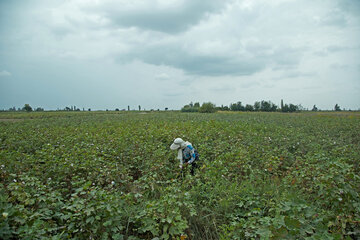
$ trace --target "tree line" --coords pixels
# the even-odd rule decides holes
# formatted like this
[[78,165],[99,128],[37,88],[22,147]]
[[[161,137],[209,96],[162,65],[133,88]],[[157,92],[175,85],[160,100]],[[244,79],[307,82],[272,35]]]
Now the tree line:
[[[290,112],[309,111],[300,105],[302,104],[297,105],[290,103],[289,104],[285,103],[285,105],[282,99],[280,106],[278,106],[270,101],[261,100],[263,101],[256,101],[253,105],[249,104],[244,104],[240,101],[236,102],[237,103],[232,103],[228,106],[224,105],[218,106],[210,102],[206,102],[201,105],[197,102],[188,104],[181,108],[181,112],[206,112],[210,113],[218,111],[237,111],[260,112]],[[341,111],[340,105],[336,104],[333,110],[336,111]],[[315,104],[311,111],[320,111]]]
[[[301,104],[297,105],[290,103],[289,104],[285,103],[285,105],[282,99],[280,106],[278,106],[270,101],[261,100],[263,101],[256,101],[253,105],[249,104],[244,104],[240,101],[234,103],[230,103],[229,106],[223,105],[217,107],[214,103],[208,102],[204,102],[202,105],[198,102],[192,102],[182,107],[181,110],[183,112],[195,112],[212,113],[218,111],[231,111],[264,112],[291,112],[308,111],[308,109],[302,108]],[[37,111],[44,111],[44,108],[38,107],[33,109],[29,104],[26,104],[21,108],[16,109],[15,107],[10,108],[7,110],[0,110],[1,111],[24,111],[28,112]],[[63,109],[57,109],[57,111],[81,111],[80,109],[75,106],[68,106]],[[335,104],[333,111],[342,111],[339,105]],[[314,105],[311,111],[322,111]],[[87,111],[91,111],[91,108],[86,109],[82,107],[82,111]],[[139,111],[144,110],[139,104],[138,109]],[[116,108],[115,111],[120,111],[120,108]],[[128,106],[127,111],[130,111],[130,106]],[[122,109],[121,111],[126,111],[127,109]],[[165,111],[169,110],[165,107]],[[149,110],[154,112],[154,109]],[[110,111],[107,108],[106,111]],[[158,108],[157,111],[161,111]]]
[[[39,107],[35,108],[31,107],[30,104],[25,104],[24,107],[20,108],[12,107],[7,110],[2,110],[0,109],[1,112],[7,111],[11,112],[20,111],[30,112],[35,111],[44,111],[44,108]],[[61,109],[59,108],[54,111],[92,111],[92,109],[90,108],[83,108],[81,109],[75,106],[66,106],[65,108]],[[105,111],[126,111],[126,109],[124,108],[120,110],[119,108],[116,108],[113,110],[106,109]],[[138,111],[146,111],[146,109],[142,108],[139,104],[138,106]],[[131,105],[127,106],[127,111],[137,111],[134,109],[131,110],[130,106]],[[164,110],[167,111],[170,109],[166,107]],[[150,109],[150,111],[155,111],[155,109]],[[160,109],[157,109],[157,111],[160,111]]]

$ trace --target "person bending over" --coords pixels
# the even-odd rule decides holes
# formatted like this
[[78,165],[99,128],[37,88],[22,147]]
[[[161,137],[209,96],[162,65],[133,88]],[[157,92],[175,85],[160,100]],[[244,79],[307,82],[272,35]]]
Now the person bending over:
[[180,162],[180,163],[179,167],[182,169],[188,165],[190,164],[191,165],[191,169],[190,171],[193,176],[196,168],[198,168],[197,162],[199,159],[199,155],[197,151],[192,145],[191,143],[180,138],[176,138],[169,148],[172,150],[178,150],[178,154],[177,158]]

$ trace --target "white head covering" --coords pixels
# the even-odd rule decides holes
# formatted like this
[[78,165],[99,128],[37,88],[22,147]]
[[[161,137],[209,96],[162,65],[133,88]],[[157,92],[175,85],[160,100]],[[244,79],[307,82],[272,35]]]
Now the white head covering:
[[170,149],[173,150],[178,150],[178,154],[177,158],[180,162],[180,166],[183,164],[182,159],[183,161],[182,153],[182,149],[186,148],[186,146],[191,145],[192,145],[191,143],[186,141],[186,143],[183,139],[179,138],[176,138],[173,143],[172,145],[171,143]]
[[176,150],[180,148],[182,149],[186,147],[186,144],[184,140],[180,138],[176,138],[170,147],[171,150]]

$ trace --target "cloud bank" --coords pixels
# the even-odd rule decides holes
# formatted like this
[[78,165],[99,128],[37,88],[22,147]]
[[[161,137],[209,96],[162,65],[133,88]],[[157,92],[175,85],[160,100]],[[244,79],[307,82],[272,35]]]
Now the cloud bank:
[[[223,1],[177,0],[122,1],[108,0],[101,1],[93,0],[54,1],[36,0],[19,3],[12,1],[1,1],[0,6],[0,68],[9,70],[14,73],[12,83],[1,87],[7,102],[13,102],[16,98],[5,94],[19,88],[23,82],[31,87],[47,86],[47,89],[59,89],[58,95],[63,106],[66,102],[77,101],[90,95],[98,96],[97,90],[107,96],[99,106],[106,106],[105,102],[140,101],[165,106],[164,102],[178,108],[186,101],[213,101],[221,105],[247,98],[249,104],[256,100],[270,99],[276,102],[283,98],[293,102],[311,106],[317,102],[330,109],[328,102],[345,99],[342,105],[357,106],[359,92],[360,34],[359,0],[333,0],[305,2],[297,0],[227,0]],[[74,82],[71,88],[62,87],[63,83]],[[289,91],[289,86],[298,89],[298,93]],[[6,75],[3,69],[0,76]]]

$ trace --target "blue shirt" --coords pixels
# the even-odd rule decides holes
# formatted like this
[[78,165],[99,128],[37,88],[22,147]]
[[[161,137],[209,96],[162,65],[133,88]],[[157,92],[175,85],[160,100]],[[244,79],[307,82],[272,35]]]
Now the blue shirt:
[[188,145],[182,150],[183,162],[191,164],[191,163],[195,161],[196,156],[195,153],[195,149],[190,145]]

